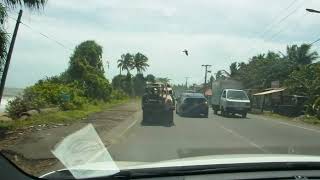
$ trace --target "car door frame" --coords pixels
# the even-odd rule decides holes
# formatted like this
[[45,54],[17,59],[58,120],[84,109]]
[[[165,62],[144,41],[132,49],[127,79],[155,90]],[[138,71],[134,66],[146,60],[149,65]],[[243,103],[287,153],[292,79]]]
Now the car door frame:
[[220,99],[220,110],[222,106],[224,109],[226,106],[226,97],[227,91],[228,90],[224,89],[221,94]]

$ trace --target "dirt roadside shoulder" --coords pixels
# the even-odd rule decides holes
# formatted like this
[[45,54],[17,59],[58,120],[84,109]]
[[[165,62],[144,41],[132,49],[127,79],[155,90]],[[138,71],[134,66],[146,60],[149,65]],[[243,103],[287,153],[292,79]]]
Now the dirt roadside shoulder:
[[306,122],[305,121],[305,117],[298,117],[292,118],[286,117],[282,117],[278,115],[277,116],[273,116],[262,114],[250,114],[251,117],[255,117],[257,119],[272,121],[279,122],[277,123],[289,125],[292,126],[294,126],[306,129],[318,131],[320,132],[320,128],[319,124],[314,124]]
[[19,165],[21,165],[23,170],[33,174],[38,174],[40,171],[34,171],[31,166],[41,166],[37,168],[42,172],[58,162],[51,152],[55,145],[65,137],[75,132],[90,123],[94,126],[102,141],[107,147],[123,135],[139,120],[141,107],[139,101],[135,100],[132,100],[128,102],[100,112],[91,114],[88,117],[69,125],[63,125],[40,130],[33,131],[16,137],[9,137],[6,139],[0,141],[0,151]]

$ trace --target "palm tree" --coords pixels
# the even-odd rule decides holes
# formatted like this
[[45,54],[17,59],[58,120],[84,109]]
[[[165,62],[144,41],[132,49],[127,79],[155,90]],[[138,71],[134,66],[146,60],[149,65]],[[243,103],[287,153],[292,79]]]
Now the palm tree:
[[128,53],[121,55],[121,59],[118,60],[118,67],[120,70],[120,75],[122,70],[126,70],[127,71],[127,75],[130,75],[130,70],[133,69],[133,55],[129,54],[131,53]]
[[288,46],[287,47],[287,56],[288,60],[289,60],[295,63],[295,64],[304,65],[310,64],[319,57],[317,52],[316,51],[310,52],[311,48],[311,45],[307,44],[302,44],[300,47],[296,45]]
[[122,70],[121,72],[124,62],[124,57],[123,56],[125,55],[122,55],[120,60],[119,58],[117,62],[118,62],[117,68],[118,67],[120,71],[119,75],[120,74],[121,76],[122,72],[121,74]]
[[16,8],[17,6],[21,6],[26,7],[33,10],[34,9],[39,9],[41,8],[46,4],[47,0],[2,0],[1,4],[5,4],[7,6],[12,8]]
[[156,81],[166,84],[168,84],[170,81],[170,79],[166,77],[164,78],[157,78]]
[[238,63],[236,62],[235,62],[231,63],[231,65],[229,66],[230,72],[230,76],[233,77],[237,74],[238,68]]
[[136,68],[137,72],[137,74],[138,74],[146,70],[147,67],[149,67],[149,64],[147,63],[148,59],[146,56],[141,53],[138,52],[137,55],[136,53],[133,59],[133,67]]

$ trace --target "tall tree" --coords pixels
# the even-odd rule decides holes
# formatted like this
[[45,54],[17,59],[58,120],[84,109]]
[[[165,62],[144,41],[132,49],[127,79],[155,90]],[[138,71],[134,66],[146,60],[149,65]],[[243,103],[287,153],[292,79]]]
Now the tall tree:
[[154,83],[156,78],[155,77],[154,75],[150,74],[148,74],[145,79],[146,79],[147,82],[151,82]]
[[305,65],[310,64],[314,61],[319,57],[317,52],[315,51],[311,52],[311,45],[307,44],[303,44],[300,46],[297,45],[287,46],[287,59],[296,64],[301,65]]
[[75,48],[74,52],[70,58],[69,64],[70,64],[68,71],[68,72],[72,79],[82,79],[84,74],[81,73],[87,73],[79,67],[79,65],[91,67],[89,68],[96,72],[95,73],[99,74],[103,76],[104,72],[104,70],[102,60],[102,47],[94,41],[90,40],[81,43]]
[[138,53],[134,55],[133,62],[133,67],[136,68],[137,72],[137,74],[141,73],[146,70],[147,67],[149,67],[149,64],[146,62],[148,62],[148,58],[144,55],[143,54],[138,52]]
[[231,77],[235,77],[237,73],[238,69],[238,65],[237,62],[233,62],[229,67],[230,71],[230,75]]
[[224,74],[224,70],[220,70],[218,71],[217,71],[215,79],[218,80],[223,80],[227,78],[228,77]]
[[118,60],[118,68],[120,69],[120,73],[121,75],[121,70],[125,70],[127,71],[127,75],[130,75],[131,74],[130,71],[131,70],[134,68],[133,64],[134,56],[132,54],[128,53],[121,55],[121,59]]
[[170,79],[166,77],[164,78],[160,78],[162,77],[156,79],[156,81],[163,83],[169,83],[170,81]]
[[75,81],[82,86],[78,88],[84,88],[86,95],[90,98],[102,100],[106,101],[111,93],[111,87],[108,81],[104,75],[104,71],[102,61],[102,47],[93,41],[85,41],[78,45],[75,49],[73,54],[70,58],[69,64],[70,64],[65,74],[67,80],[73,82]]
[[124,55],[122,55],[120,60],[119,58],[117,61],[117,64],[118,62],[117,67],[118,67],[120,72],[119,71],[119,75],[122,75],[122,68],[124,64]]

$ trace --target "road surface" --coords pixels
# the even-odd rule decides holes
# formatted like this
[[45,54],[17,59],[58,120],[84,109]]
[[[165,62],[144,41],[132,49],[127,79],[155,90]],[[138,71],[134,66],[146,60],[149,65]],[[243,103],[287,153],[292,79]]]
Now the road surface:
[[175,114],[175,126],[167,127],[160,125],[141,125],[141,119],[135,124],[123,138],[108,148],[108,149],[115,161],[153,162],[188,157],[208,155],[235,154],[259,154],[263,153],[282,154],[301,154],[320,155],[320,129],[312,126],[286,121],[267,119],[262,116],[249,114],[245,119],[236,116],[230,117],[223,117],[210,112],[209,118],[195,118],[181,117]]

